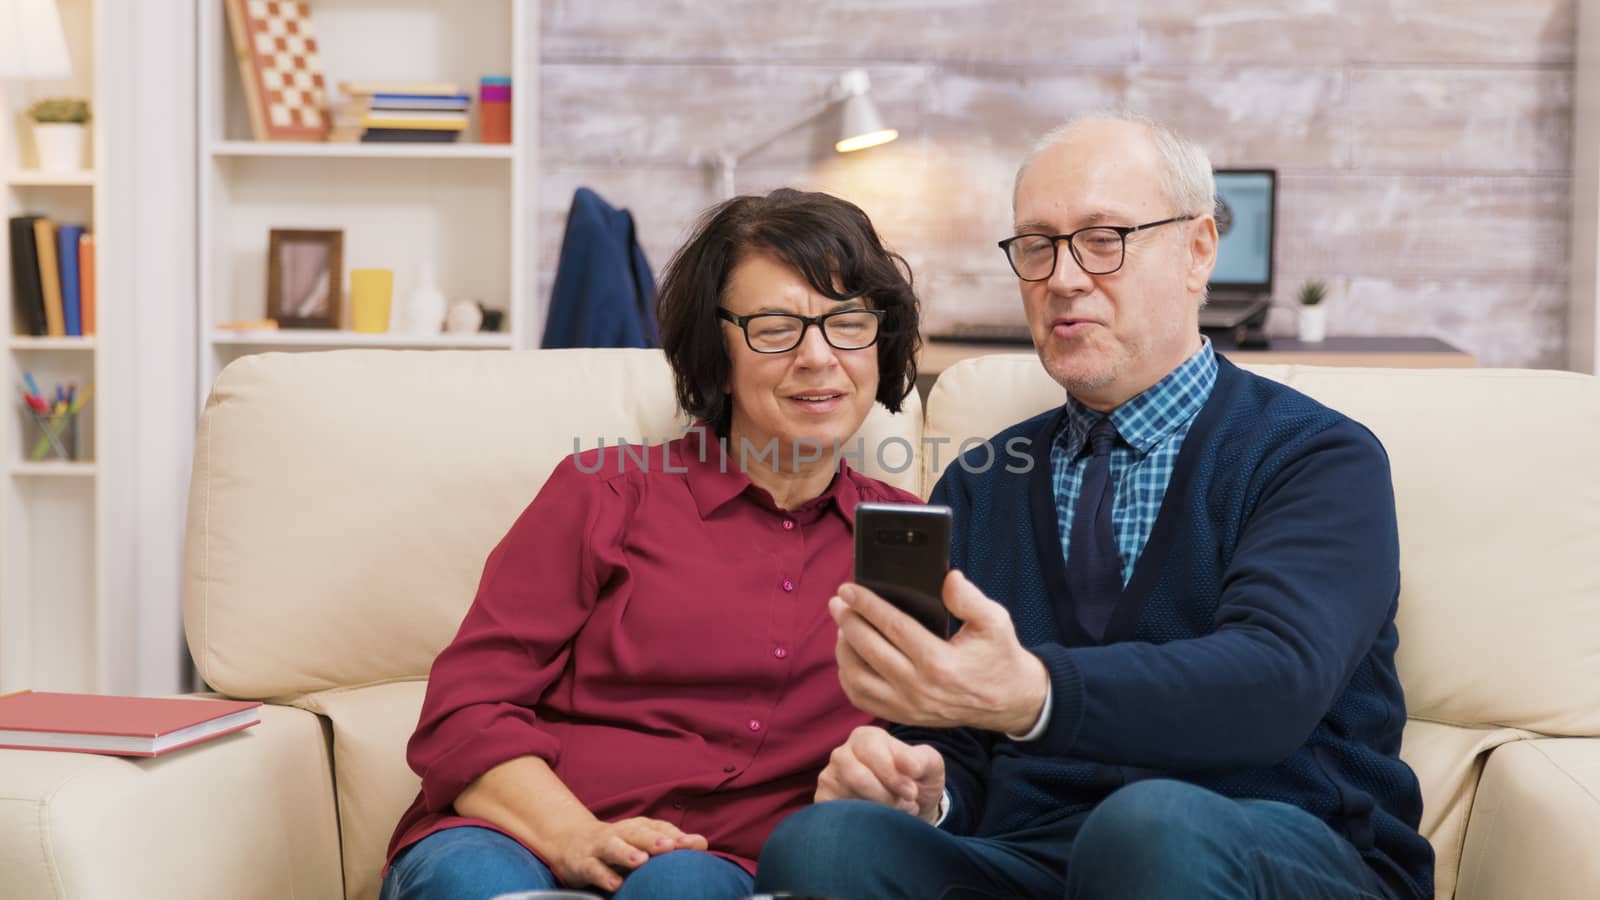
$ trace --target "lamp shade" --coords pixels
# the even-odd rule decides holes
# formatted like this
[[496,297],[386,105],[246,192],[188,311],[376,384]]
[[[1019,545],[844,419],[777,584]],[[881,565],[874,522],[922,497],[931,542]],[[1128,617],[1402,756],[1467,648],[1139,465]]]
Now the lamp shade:
[[874,104],[865,92],[852,92],[844,98],[840,116],[840,133],[835,145],[836,152],[847,153],[880,145],[894,140],[899,136],[896,129],[886,128]]
[[68,78],[71,74],[71,67],[60,19],[54,0],[0,0],[0,78],[51,80]]

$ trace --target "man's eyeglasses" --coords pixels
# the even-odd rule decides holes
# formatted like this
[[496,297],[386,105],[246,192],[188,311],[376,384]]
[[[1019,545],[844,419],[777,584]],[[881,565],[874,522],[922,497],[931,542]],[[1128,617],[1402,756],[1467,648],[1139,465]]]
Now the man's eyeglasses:
[[740,327],[744,333],[747,345],[754,352],[769,354],[791,351],[802,342],[807,327],[814,325],[820,329],[827,344],[838,350],[855,350],[868,348],[877,342],[884,310],[870,309],[846,309],[815,316],[780,313],[761,313],[745,316],[736,315],[723,308],[718,308],[719,317]]
[[1091,226],[1070,233],[1053,235],[1037,233],[1022,234],[997,242],[1020,280],[1034,282],[1048,280],[1053,273],[1059,255],[1058,249],[1060,241],[1066,241],[1073,257],[1085,273],[1093,275],[1112,274],[1121,268],[1125,259],[1126,239],[1128,235],[1172,223],[1195,219],[1195,215],[1184,215],[1134,226]]

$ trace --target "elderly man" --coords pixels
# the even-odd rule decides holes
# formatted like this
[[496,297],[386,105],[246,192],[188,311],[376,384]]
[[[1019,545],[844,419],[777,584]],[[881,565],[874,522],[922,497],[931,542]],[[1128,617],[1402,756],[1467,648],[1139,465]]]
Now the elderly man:
[[933,495],[955,511],[954,567],[944,586],[944,604],[964,625],[946,642],[859,585],[844,585],[829,607],[841,629],[837,652],[845,693],[863,710],[906,726],[856,729],[819,778],[817,801],[781,825],[761,852],[757,887],[855,898],[1431,898],[1433,851],[1417,830],[1422,801],[1416,777],[1398,757],[1406,708],[1394,664],[1399,577],[1397,528],[1386,451],[1364,426],[1282,385],[1245,373],[1215,354],[1196,321],[1218,246],[1210,163],[1198,146],[1143,118],[1115,116],[1080,120],[1051,133],[1022,165],[1014,191],[1014,235],[1000,243],[1016,274],[1039,359],[1067,394],[1064,406],[995,435],[994,446],[1026,440],[1033,468],[951,465]]

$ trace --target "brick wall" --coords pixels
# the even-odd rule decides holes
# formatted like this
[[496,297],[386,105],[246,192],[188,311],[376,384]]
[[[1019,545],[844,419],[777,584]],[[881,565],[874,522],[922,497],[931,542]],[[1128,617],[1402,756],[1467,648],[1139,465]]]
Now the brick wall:
[[[831,191],[859,203],[913,265],[931,326],[954,319],[1005,320],[1020,316],[1015,284],[993,242],[1009,232],[1009,190],[1017,161],[1036,136],[1073,113],[1124,105],[1166,121],[1205,144],[1217,165],[1279,168],[1278,300],[1286,303],[1307,276],[1330,282],[1329,329],[1334,334],[1432,334],[1459,344],[1487,365],[1561,366],[1565,359],[1574,22],[1572,0],[1009,0],[859,0],[807,3],[766,0],[542,0],[540,291],[548,292],[571,191],[584,184],[635,213],[651,263],[663,266],[697,213],[720,197],[716,174],[692,159],[763,138],[812,105],[845,68],[866,68],[880,109],[903,134],[896,143],[843,158],[832,153],[822,127],[797,129],[740,164],[737,187],[745,193],[787,184]],[[1292,312],[1275,312],[1273,330],[1292,331]]]

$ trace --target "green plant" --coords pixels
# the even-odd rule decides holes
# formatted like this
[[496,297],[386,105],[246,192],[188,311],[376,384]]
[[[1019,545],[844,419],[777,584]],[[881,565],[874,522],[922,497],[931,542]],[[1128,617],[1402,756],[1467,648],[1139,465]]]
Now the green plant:
[[90,113],[88,101],[80,98],[47,98],[33,103],[26,113],[33,122],[43,124],[82,124],[90,120]]
[[1318,306],[1326,297],[1327,291],[1325,283],[1320,280],[1313,279],[1305,282],[1301,288],[1298,295],[1299,303],[1303,306]]

